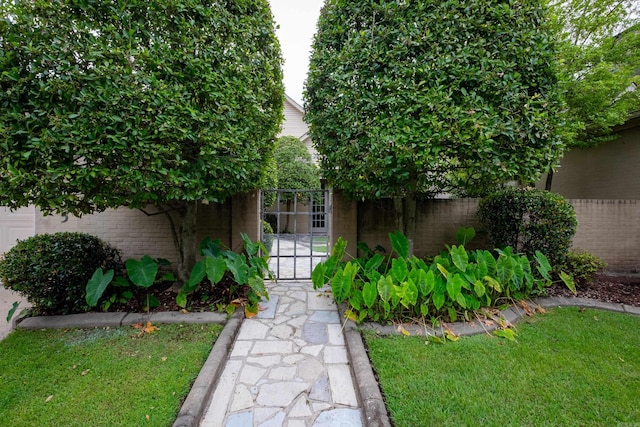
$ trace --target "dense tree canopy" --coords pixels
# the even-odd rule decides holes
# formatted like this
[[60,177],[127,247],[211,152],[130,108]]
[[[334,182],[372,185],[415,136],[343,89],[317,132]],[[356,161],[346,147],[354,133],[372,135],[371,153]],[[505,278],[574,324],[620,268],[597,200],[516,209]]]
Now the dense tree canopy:
[[557,135],[559,98],[553,66],[554,50],[544,25],[545,11],[540,0],[417,1],[328,0],[322,10],[313,46],[305,98],[311,137],[321,157],[323,175],[331,185],[359,198],[391,197],[404,200],[397,221],[410,232],[414,199],[434,197],[438,193],[459,189],[475,191],[511,180],[531,182],[539,178],[540,172],[561,155],[564,145]]
[[111,1],[75,0],[5,2],[1,3],[0,43],[0,205],[16,207],[34,204],[49,212],[84,214],[119,206],[142,207],[152,203],[173,213],[178,234],[195,232],[195,214],[198,202],[221,201],[232,194],[258,188],[281,122],[284,97],[280,50],[267,0]]
[[640,110],[640,24],[640,4],[635,0],[555,0],[550,3],[550,25],[558,46],[558,74],[568,108],[569,126],[565,128],[565,138],[570,147],[589,147],[612,138],[612,128],[625,122],[632,112]]
[[301,140],[293,136],[284,136],[277,139],[274,155],[276,161],[277,173],[277,187],[281,189],[320,189],[320,181],[318,171],[316,166],[313,162],[310,152]]

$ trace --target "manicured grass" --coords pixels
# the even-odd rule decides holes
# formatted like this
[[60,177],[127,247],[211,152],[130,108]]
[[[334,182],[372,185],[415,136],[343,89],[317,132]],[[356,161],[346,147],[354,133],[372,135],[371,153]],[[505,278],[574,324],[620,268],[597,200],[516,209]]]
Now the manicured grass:
[[130,327],[62,330],[14,331],[0,343],[0,425],[17,427],[76,426],[171,426],[182,404],[222,328],[220,325],[157,325],[160,329],[137,338],[140,330]]
[[425,345],[425,337],[376,337],[372,332],[365,335],[371,358],[395,426],[613,426],[628,423],[640,426],[640,317],[594,310],[582,310],[573,307],[555,309],[517,324],[518,340],[513,342],[486,335],[461,338],[458,342]]

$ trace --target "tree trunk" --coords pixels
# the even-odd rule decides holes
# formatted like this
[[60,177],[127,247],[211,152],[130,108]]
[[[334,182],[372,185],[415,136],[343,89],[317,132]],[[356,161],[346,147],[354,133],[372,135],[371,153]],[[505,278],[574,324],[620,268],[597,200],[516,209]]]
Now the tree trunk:
[[552,183],[554,172],[552,167],[550,167],[547,176],[545,186],[545,190],[547,191],[551,191]]
[[198,202],[192,201],[181,203],[180,208],[170,211],[167,214],[171,223],[175,246],[178,250],[177,278],[181,285],[186,283],[196,262],[197,253],[196,228],[197,220]]
[[291,214],[290,215],[291,209],[291,205],[293,201],[294,200],[287,200],[286,203],[286,219],[285,226],[283,232],[286,233],[290,233],[289,228],[289,226]]
[[394,198],[394,211],[396,228],[400,231],[407,237],[409,245],[409,256],[412,256],[414,252],[414,244],[416,229],[416,215],[417,201],[414,195],[404,198]]

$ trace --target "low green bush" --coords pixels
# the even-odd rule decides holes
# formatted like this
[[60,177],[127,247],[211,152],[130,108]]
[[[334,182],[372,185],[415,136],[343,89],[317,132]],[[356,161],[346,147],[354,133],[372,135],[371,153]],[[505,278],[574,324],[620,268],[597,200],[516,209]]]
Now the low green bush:
[[483,224],[489,233],[489,237],[494,247],[501,248],[509,246],[513,248],[514,252],[532,256],[539,251],[547,257],[552,265],[561,265],[571,246],[571,241],[576,232],[577,222],[573,207],[560,195],[542,190],[509,187],[492,194],[481,200],[478,211],[479,216]]
[[26,297],[36,310],[48,314],[68,314],[88,311],[89,307],[85,298],[86,294],[85,290],[86,284],[97,267],[117,270],[123,267],[119,251],[97,237],[82,233],[66,233],[42,234],[20,241],[0,259],[0,278],[6,288],[16,291]]
[[573,277],[578,286],[591,283],[594,279],[596,274],[608,265],[600,258],[584,250],[576,250],[574,251],[569,251],[561,268],[565,272]]

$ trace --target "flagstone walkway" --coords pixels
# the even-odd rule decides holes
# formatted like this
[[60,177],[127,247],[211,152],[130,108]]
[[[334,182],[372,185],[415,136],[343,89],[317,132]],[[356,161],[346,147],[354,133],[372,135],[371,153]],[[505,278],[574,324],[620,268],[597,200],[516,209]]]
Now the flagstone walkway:
[[254,318],[244,320],[209,406],[201,423],[201,427],[268,427],[272,426],[295,427],[363,426],[362,417],[357,397],[338,310],[329,291],[314,291],[311,282],[280,282],[268,287],[270,301],[260,305],[264,309]]

